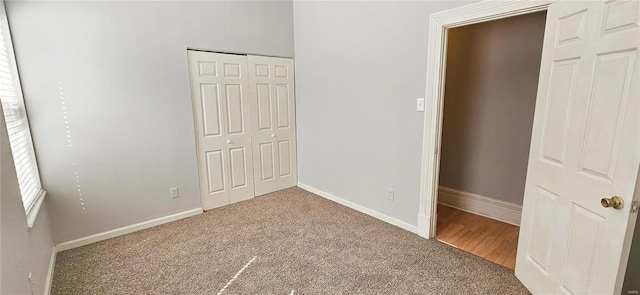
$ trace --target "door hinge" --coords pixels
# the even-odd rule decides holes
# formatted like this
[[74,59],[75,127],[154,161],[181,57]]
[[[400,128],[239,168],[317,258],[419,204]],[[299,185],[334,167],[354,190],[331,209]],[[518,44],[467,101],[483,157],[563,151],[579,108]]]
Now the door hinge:
[[640,203],[639,201],[634,201],[632,202],[631,211],[633,213],[637,213],[639,211]]
[[435,148],[434,153],[435,154],[437,155],[438,153],[438,148]]

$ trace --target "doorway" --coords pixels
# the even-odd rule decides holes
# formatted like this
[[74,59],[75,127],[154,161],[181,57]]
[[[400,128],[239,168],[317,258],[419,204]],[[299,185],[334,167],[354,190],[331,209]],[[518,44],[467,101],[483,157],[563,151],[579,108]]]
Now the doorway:
[[544,35],[546,11],[532,13],[449,29],[447,37],[446,71],[441,138],[441,153],[439,173],[436,239],[511,269],[515,267],[516,252],[527,168]]
[[429,115],[425,116],[420,207],[418,218],[418,235],[434,239],[436,232],[436,214],[439,181],[441,128],[444,100],[445,60],[448,31],[456,27],[545,10],[547,15],[528,165],[527,170],[515,275],[533,293],[620,293],[640,201],[637,185],[640,162],[640,131],[636,114],[640,108],[640,62],[640,20],[640,1],[606,1],[514,2],[497,2],[474,4],[431,15],[426,95]]

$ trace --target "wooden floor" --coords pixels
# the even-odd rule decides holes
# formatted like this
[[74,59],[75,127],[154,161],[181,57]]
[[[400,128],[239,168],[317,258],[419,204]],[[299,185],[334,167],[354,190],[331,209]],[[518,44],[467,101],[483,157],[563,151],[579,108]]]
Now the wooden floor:
[[437,213],[437,224],[436,239],[460,249],[511,269],[515,269],[516,252],[518,239],[519,227],[501,222],[446,206],[438,204]]

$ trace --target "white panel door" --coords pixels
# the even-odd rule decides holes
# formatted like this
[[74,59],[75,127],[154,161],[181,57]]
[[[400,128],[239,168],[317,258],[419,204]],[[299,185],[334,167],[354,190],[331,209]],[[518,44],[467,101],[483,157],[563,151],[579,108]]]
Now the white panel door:
[[232,55],[193,51],[188,51],[193,107],[195,120],[200,186],[203,209],[207,210],[254,197],[251,146],[251,130],[249,114],[247,63],[246,56]]
[[296,142],[294,84],[293,59],[256,56],[249,56],[250,87],[251,99],[253,139],[253,156],[255,160],[254,171],[256,196],[297,185]]
[[[525,193],[515,275],[535,294],[620,294],[629,245],[625,240],[632,233],[636,215],[631,211],[640,160],[640,72],[638,48],[640,41],[640,7],[638,1],[564,1],[551,4],[548,10]],[[601,204],[601,198],[621,197],[625,203],[622,209],[606,208]]]

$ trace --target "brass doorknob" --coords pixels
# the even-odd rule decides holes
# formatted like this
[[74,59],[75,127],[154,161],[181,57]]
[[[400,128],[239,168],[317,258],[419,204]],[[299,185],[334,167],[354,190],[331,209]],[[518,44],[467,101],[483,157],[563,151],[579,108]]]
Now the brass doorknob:
[[624,206],[624,201],[621,197],[617,196],[614,196],[610,198],[602,198],[601,201],[601,205],[606,208],[611,207],[612,207],[619,210],[623,208]]

